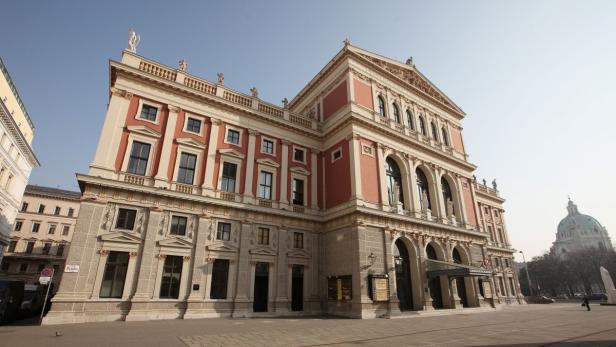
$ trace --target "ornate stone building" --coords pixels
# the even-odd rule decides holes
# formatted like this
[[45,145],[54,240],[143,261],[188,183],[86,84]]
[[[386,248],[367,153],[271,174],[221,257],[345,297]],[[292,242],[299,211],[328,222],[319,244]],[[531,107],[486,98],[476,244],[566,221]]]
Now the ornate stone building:
[[557,228],[556,239],[553,245],[553,250],[556,255],[565,256],[569,253],[588,248],[605,249],[614,249],[606,228],[599,223],[596,219],[591,216],[580,213],[576,204],[569,200],[567,207],[568,215],[560,221]]
[[41,271],[46,267],[54,268],[54,275],[52,281],[55,291],[63,273],[65,263],[79,210],[81,193],[77,192],[32,185],[27,185],[21,204],[21,208],[16,218],[2,265],[0,271],[0,277],[17,280],[22,280],[29,284],[34,284],[38,282]]
[[119,61],[110,61],[110,100],[97,151],[88,174],[77,174],[83,194],[80,212],[67,264],[75,271],[65,274],[45,324],[108,320],[311,314],[325,313],[360,318],[407,314],[435,310],[458,310],[523,302],[511,269],[513,254],[503,219],[502,199],[497,190],[475,182],[472,175],[476,167],[468,161],[462,138],[463,111],[417,70],[410,60],[404,64],[345,43],[343,48],[289,103],[285,98],[282,108],[260,99],[255,87],[249,96],[226,87],[221,73],[217,84],[187,73],[185,60],[175,69],[135,54],[135,40]]
[[1,58],[0,60],[0,192],[0,263],[2,262],[3,254],[9,243],[9,236],[19,208],[23,193],[33,168],[40,165],[31,147],[34,134],[34,126],[11,78]]

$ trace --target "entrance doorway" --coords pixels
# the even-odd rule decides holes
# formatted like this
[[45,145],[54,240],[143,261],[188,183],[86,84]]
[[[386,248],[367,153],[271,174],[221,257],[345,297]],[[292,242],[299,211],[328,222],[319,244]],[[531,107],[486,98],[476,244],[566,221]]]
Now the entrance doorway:
[[397,294],[399,302],[399,307],[401,311],[412,310],[413,306],[411,286],[410,265],[409,255],[407,249],[402,240],[399,239],[395,242],[394,255]]
[[468,307],[468,304],[466,290],[465,281],[464,277],[456,277],[455,279],[459,298],[460,298],[462,306],[464,307]]
[[[443,309],[442,291],[441,286],[441,280],[439,276],[434,278],[429,278],[428,285],[432,302],[433,308],[438,309]],[[434,260],[438,260],[436,252],[433,246],[429,244],[426,247],[426,254],[428,258]]]
[[304,265],[292,265],[292,300],[291,307],[292,311],[303,311],[303,303],[304,269]]
[[253,301],[253,312],[268,312],[268,294],[269,272],[269,263],[256,263],[255,266],[254,294]]

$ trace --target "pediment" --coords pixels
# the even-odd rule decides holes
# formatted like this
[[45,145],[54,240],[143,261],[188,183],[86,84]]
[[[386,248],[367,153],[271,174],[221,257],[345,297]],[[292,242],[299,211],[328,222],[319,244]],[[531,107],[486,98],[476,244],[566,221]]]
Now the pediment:
[[232,252],[234,253],[238,251],[238,248],[232,245],[221,243],[217,243],[215,244],[211,244],[206,246],[206,249],[210,251],[225,252]]
[[248,252],[253,255],[261,255],[276,256],[276,252],[270,249],[266,248],[257,248],[249,250],[251,251]]
[[227,149],[219,149],[219,153],[222,155],[243,159],[245,158],[245,155],[238,151],[230,148],[225,148]]
[[310,256],[308,252],[304,250],[294,250],[287,252],[287,257],[292,258],[309,258]]
[[199,142],[192,138],[177,138],[176,140],[178,144],[188,146],[199,149],[205,149],[206,147],[207,146]]
[[261,159],[257,159],[257,162],[262,165],[265,165],[278,168],[279,166],[280,168],[280,164],[270,159],[263,158]]
[[351,50],[364,59],[407,83],[419,91],[458,113],[464,114],[463,110],[441,91],[427,78],[416,68],[412,61],[408,61],[406,65],[394,60],[372,53],[356,47],[352,47]]
[[135,125],[133,126],[129,126],[127,127],[130,132],[140,134],[146,136],[156,138],[160,138],[162,134],[148,127],[140,125]]
[[292,167],[289,169],[291,172],[303,175],[308,176],[311,174],[310,171],[309,171],[302,167],[294,166],[296,167]]
[[192,244],[191,242],[184,239],[172,237],[173,238],[169,238],[163,239],[158,241],[158,245],[162,247],[186,248],[192,248]]
[[99,236],[101,241],[111,242],[132,243],[141,243],[141,238],[137,235],[125,232],[109,232],[111,233],[106,233]]

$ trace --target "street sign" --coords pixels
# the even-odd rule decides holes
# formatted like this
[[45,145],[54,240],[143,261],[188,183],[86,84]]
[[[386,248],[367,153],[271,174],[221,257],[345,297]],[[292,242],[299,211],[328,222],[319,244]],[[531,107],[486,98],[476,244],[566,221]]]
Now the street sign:
[[54,272],[53,268],[45,268],[41,271],[39,279],[39,283],[44,284],[44,285],[49,283],[50,282]]
[[75,273],[79,272],[79,265],[74,265],[66,264],[64,272],[67,273]]

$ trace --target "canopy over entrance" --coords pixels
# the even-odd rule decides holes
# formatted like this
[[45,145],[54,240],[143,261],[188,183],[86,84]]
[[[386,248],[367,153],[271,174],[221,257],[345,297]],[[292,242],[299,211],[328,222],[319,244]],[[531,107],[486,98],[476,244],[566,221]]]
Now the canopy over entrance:
[[492,271],[488,269],[466,265],[446,262],[432,259],[427,259],[427,274],[428,278],[432,278],[440,276],[457,277],[465,277],[469,276],[484,277],[488,277],[492,275]]

